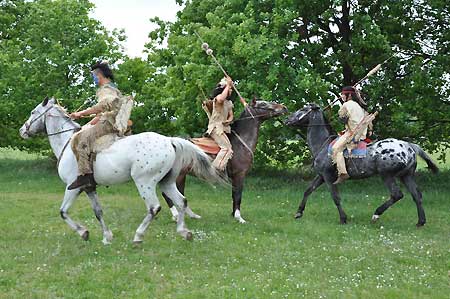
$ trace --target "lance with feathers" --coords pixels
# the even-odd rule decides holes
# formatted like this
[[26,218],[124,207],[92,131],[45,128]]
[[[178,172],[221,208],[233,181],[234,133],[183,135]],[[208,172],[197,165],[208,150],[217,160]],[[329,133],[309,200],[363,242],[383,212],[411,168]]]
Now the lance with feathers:
[[[381,63],[378,64],[373,68],[361,79],[353,85],[353,87],[359,100],[364,104],[365,104],[359,92],[356,87],[362,83],[365,80],[371,76],[375,74],[381,69],[382,65],[383,65],[393,58],[396,54],[394,54],[392,55]],[[335,102],[339,100],[339,97],[336,98],[336,99],[332,101],[329,105],[324,108],[324,110],[325,110],[331,107]]]
[[[206,42],[203,41],[203,40],[198,33],[194,30],[194,33],[202,43],[202,48],[206,53],[206,54],[212,58],[215,63],[223,73],[226,77],[230,77],[218,60],[213,53],[213,51]],[[251,111],[247,106],[248,105],[245,101],[245,99],[244,99],[235,85],[233,81],[232,83],[232,87],[235,91],[236,92],[245,108],[253,118],[255,118],[254,117]]]

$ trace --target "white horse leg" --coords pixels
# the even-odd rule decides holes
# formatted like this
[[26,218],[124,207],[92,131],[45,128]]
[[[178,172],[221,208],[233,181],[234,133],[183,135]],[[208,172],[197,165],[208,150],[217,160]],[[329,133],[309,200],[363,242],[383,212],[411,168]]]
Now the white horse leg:
[[97,219],[100,223],[102,228],[103,234],[103,239],[102,241],[104,245],[106,245],[111,244],[112,238],[113,240],[113,235],[111,231],[107,226],[103,218],[103,212],[100,203],[98,199],[98,195],[96,191],[91,191],[93,192],[87,192],[87,196],[88,196],[91,202],[91,205]]
[[[173,204],[172,200],[170,200],[172,207],[170,207],[170,213],[171,211],[173,221],[177,222],[178,220],[178,216],[179,214],[176,206],[174,205]],[[186,213],[190,218],[195,219],[200,219],[201,217],[201,216],[192,211],[190,207],[187,204],[186,209]],[[164,192],[163,195],[163,196],[167,196]]]
[[70,218],[68,214],[68,211],[77,198],[80,192],[78,189],[72,190],[68,190],[66,189],[64,197],[62,204],[60,208],[60,214],[64,221],[74,230],[80,235],[83,240],[87,241],[89,238],[89,232],[85,227],[78,223],[77,223]]
[[185,224],[184,217],[186,211],[187,203],[184,196],[179,192],[176,186],[175,182],[164,182],[160,184],[161,190],[175,202],[173,203],[177,206],[179,214],[177,221],[177,231],[181,236],[187,240],[192,240],[192,233],[187,228]]
[[175,205],[170,208],[170,209],[172,216],[172,220],[176,222],[178,222],[178,217],[179,215],[177,207]]
[[186,213],[190,218],[195,219],[201,219],[201,216],[193,212],[189,206],[187,204],[186,209]]
[[236,209],[234,213],[234,217],[239,223],[243,224],[246,223],[246,220],[243,218],[242,217],[239,209],[238,209],[237,210]]
[[135,183],[141,196],[144,200],[146,205],[147,210],[147,214],[144,218],[142,222],[137,229],[134,237],[133,242],[137,244],[142,243],[144,234],[151,222],[154,218],[161,208],[159,202],[156,192],[156,185],[152,179],[145,180],[141,179],[136,179]]

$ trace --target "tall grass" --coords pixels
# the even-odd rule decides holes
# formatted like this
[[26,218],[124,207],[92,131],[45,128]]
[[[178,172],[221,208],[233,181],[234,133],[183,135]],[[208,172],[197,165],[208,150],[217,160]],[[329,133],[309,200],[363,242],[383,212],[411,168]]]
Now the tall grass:
[[311,196],[302,219],[298,221],[292,219],[307,182],[297,175],[286,176],[282,173],[259,173],[248,178],[243,198],[242,212],[248,223],[244,225],[236,223],[231,216],[230,190],[215,188],[189,177],[187,194],[191,207],[204,218],[197,220],[188,220],[187,225],[194,233],[194,242],[186,242],[179,237],[164,202],[162,211],[150,227],[141,246],[135,248],[131,242],[135,230],[145,215],[145,207],[132,184],[98,189],[106,220],[114,234],[113,245],[102,246],[100,227],[92,212],[86,196],[82,195],[70,211],[73,218],[87,226],[91,233],[91,240],[85,243],[59,218],[59,210],[64,188],[54,169],[54,163],[45,157],[2,149],[0,155],[0,298],[449,298],[450,244],[450,198],[448,165],[442,165],[443,171],[435,177],[422,168],[416,178],[423,192],[428,223],[421,229],[416,229],[417,216],[416,209],[409,195],[388,210],[375,225],[369,222],[373,212],[389,195],[378,178],[363,181],[347,182],[340,187],[344,208],[350,218],[348,225],[339,225],[338,213],[325,187],[321,187]]

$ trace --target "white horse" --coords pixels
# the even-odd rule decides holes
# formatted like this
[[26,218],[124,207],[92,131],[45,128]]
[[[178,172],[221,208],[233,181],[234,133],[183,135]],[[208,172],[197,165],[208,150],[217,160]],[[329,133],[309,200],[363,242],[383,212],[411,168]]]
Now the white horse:
[[[95,180],[100,185],[110,185],[123,183],[133,179],[140,195],[144,199],[147,210],[147,214],[136,231],[133,242],[140,244],[143,240],[143,236],[151,221],[161,208],[156,192],[156,185],[159,184],[160,189],[175,201],[179,214],[176,227],[178,233],[186,239],[191,240],[192,234],[185,225],[184,218],[186,206],[186,200],[177,188],[175,182],[181,169],[191,166],[193,171],[203,179],[212,182],[223,182],[222,178],[212,165],[210,158],[197,147],[188,141],[180,138],[162,136],[156,133],[148,132],[122,138],[108,148],[97,154],[93,167]],[[81,192],[85,191],[90,199],[94,213],[101,225],[103,232],[103,244],[109,244],[112,240],[113,234],[108,228],[103,219],[103,213],[95,190],[83,190],[79,189],[67,190],[67,186],[76,179],[78,173],[77,162],[70,145],[70,141],[73,134],[80,129],[80,125],[70,119],[65,110],[52,99],[47,98],[36,107],[29,118],[20,129],[20,136],[25,139],[40,133],[44,133],[48,136],[51,147],[58,160],[57,168],[61,180],[67,185],[60,210],[61,218],[86,241],[90,237],[87,228],[69,218],[68,211]]]

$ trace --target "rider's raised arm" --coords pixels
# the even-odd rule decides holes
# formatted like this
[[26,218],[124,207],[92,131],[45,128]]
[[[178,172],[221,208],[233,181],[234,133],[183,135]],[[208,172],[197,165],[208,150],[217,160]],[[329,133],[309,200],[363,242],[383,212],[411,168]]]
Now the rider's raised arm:
[[230,77],[226,77],[226,85],[222,93],[217,96],[216,99],[220,104],[223,104],[224,102],[231,94],[233,83],[232,79]]
[[223,102],[227,100],[231,86],[227,85],[222,92],[222,93],[217,96],[216,95],[216,100],[218,103],[223,104]]

